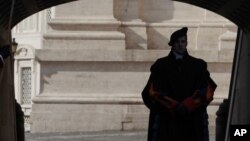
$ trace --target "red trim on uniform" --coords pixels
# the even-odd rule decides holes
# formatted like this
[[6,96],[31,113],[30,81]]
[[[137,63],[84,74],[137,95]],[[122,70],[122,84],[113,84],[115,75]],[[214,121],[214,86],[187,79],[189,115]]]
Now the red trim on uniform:
[[186,108],[187,108],[189,112],[194,111],[197,107],[197,105],[191,97],[187,98],[182,102]]

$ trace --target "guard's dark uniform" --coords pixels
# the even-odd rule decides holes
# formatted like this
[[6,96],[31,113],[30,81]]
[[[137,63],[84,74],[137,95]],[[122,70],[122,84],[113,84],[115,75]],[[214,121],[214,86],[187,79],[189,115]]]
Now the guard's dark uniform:
[[[207,90],[208,85],[208,81],[212,81],[215,90],[216,85],[210,78],[207,70],[207,66],[206,62],[200,59],[195,58],[186,53],[182,60],[176,60],[172,50],[169,55],[166,57],[158,59],[151,67],[151,74],[147,84],[142,93],[143,100],[145,104],[150,110],[150,114],[148,134],[148,141],[183,141],[187,140],[194,141],[204,141],[208,140],[208,117],[206,109],[207,104],[206,97]],[[168,111],[160,104],[153,100],[149,95],[149,91],[150,84],[154,85],[156,90],[181,103],[192,96],[196,90],[200,90],[199,96],[202,98],[203,102],[199,107],[194,108],[186,102],[186,106],[187,112],[182,113],[174,112],[174,114]]]

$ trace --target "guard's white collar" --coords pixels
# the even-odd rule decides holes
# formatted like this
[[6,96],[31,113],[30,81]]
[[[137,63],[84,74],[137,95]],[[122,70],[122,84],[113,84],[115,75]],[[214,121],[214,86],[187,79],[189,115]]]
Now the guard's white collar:
[[176,56],[175,57],[176,60],[183,59],[183,57],[184,55],[174,52],[172,53]]

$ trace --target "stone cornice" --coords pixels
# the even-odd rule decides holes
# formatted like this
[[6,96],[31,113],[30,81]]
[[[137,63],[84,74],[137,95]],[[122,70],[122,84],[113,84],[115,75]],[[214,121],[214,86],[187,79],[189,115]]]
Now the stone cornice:
[[53,30],[58,30],[77,31],[81,30],[79,31],[116,31],[117,29],[121,24],[121,22],[120,21],[112,20],[53,20],[48,23]]
[[79,32],[61,32],[57,31],[55,32],[50,32],[43,35],[44,39],[57,39],[72,40],[87,39],[91,39],[95,40],[100,39],[105,39],[120,40],[125,38],[125,35],[119,32],[108,32],[102,31],[95,32],[91,31]]
[[[37,49],[36,52],[36,58],[40,61],[83,61],[87,62],[91,61],[98,62],[131,62],[129,61],[138,62],[152,62],[156,60],[158,58],[166,56],[169,52],[171,50],[118,50],[120,49],[114,50],[104,50],[106,49],[101,50],[97,50],[91,49],[87,50],[79,49],[62,49],[64,50],[58,49]],[[228,50],[227,52],[216,50],[189,50],[189,53],[194,56],[205,60],[208,62],[226,62],[231,63],[233,59],[234,58],[224,58],[228,53],[232,53],[235,51],[233,50]]]
[[[36,104],[123,104],[142,105],[143,103],[142,98],[140,97],[123,97],[115,96],[111,97],[105,96],[90,97],[82,96],[59,96],[61,95],[53,96],[43,96],[43,94],[40,95],[33,98],[33,103]],[[219,105],[223,100],[223,98],[214,98],[214,100],[209,104],[212,105]],[[71,93],[70,95],[72,95]]]
[[[40,96],[38,96],[33,99],[33,102],[36,103],[52,103],[69,104],[112,104],[141,104],[143,103],[141,98],[139,97],[117,97],[99,96],[95,97],[77,96],[42,96],[43,94]],[[72,95],[71,93],[70,95]]]
[[177,28],[185,26],[192,27],[220,27],[220,28],[224,27],[229,28],[236,27],[236,25],[232,23],[225,21],[202,21],[198,20],[196,21],[192,20],[190,21],[167,21],[159,23],[147,23],[146,25],[149,27],[175,27]]

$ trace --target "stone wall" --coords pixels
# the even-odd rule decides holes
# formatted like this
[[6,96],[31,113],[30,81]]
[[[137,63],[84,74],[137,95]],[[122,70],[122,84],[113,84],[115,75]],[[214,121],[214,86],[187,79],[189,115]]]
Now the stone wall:
[[148,111],[143,104],[140,94],[148,79],[150,66],[156,59],[167,55],[171,48],[167,44],[172,32],[184,26],[189,27],[188,36],[188,49],[190,54],[203,59],[208,62],[208,67],[212,77],[218,85],[214,101],[209,108],[211,126],[214,126],[215,112],[223,98],[227,98],[229,86],[236,34],[236,26],[227,20],[206,10],[186,4],[167,0],[127,0],[85,0],[62,5],[51,9],[50,19],[47,23],[48,29],[42,33],[42,47],[35,50],[36,59],[38,63],[36,71],[36,88],[33,100],[31,116],[31,132],[74,132],[85,131],[118,130],[147,129]]

